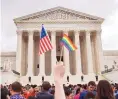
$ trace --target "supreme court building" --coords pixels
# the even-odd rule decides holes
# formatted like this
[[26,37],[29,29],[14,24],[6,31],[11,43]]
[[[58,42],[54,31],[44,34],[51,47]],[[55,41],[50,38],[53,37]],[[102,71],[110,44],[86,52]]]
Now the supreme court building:
[[[66,83],[69,79],[69,83],[73,83],[74,84],[83,82],[87,82],[91,80],[97,81],[95,77],[97,74],[98,78],[98,79],[102,79],[100,75],[101,69],[102,66],[103,68],[103,54],[101,38],[101,25],[104,20],[103,18],[98,17],[83,13],[69,9],[61,7],[57,7],[46,10],[42,11],[28,15],[14,19],[14,21],[17,27],[17,41],[16,62],[16,69],[20,74],[20,81],[23,83],[28,83],[30,79],[31,84],[32,83],[39,84],[43,80],[47,80],[51,82],[52,83],[54,82],[53,75],[53,68],[55,64],[59,61],[60,57],[60,53],[61,49],[60,44],[60,40],[62,36],[63,33],[66,33],[71,39],[78,48],[76,51],[69,52],[64,46],[62,61],[64,63],[66,70],[65,77],[64,75],[64,80]],[[39,43],[40,37],[39,37],[41,29],[42,24],[44,24],[44,26],[48,33],[52,44],[53,45],[53,49],[39,56]]]

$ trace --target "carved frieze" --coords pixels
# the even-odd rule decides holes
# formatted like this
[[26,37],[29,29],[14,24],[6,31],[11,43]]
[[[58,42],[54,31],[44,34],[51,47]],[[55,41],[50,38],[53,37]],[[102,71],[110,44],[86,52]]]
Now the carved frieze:
[[45,13],[40,14],[40,13],[36,15],[35,14],[32,16],[30,16],[26,18],[21,19],[21,21],[35,20],[96,20],[98,19],[94,18],[88,16],[82,15],[67,11],[61,10],[58,9],[58,10],[53,11]]
[[1,57],[1,71],[5,72],[12,71],[10,70],[15,69],[15,61],[16,61],[15,57]]

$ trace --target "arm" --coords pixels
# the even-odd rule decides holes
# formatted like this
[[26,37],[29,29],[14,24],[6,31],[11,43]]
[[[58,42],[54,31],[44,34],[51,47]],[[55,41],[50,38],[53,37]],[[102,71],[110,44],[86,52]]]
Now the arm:
[[63,78],[65,71],[65,69],[63,65],[56,65],[54,69],[54,73],[55,87],[55,99],[66,99],[63,87]]

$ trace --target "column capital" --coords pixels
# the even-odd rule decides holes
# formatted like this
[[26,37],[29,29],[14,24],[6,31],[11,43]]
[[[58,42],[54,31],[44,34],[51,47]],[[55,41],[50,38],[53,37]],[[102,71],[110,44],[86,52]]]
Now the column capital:
[[74,34],[76,35],[80,35],[80,32],[82,31],[78,30],[74,30]]
[[28,30],[27,33],[28,31],[28,35],[34,35],[34,30]]
[[86,30],[88,31],[85,31],[86,36],[90,36],[91,32],[92,31]]
[[63,33],[68,33],[70,31],[68,29],[64,29],[63,31],[62,29]]
[[16,30],[17,34],[18,35],[22,35],[23,34],[23,30]]
[[96,33],[97,36],[100,36],[102,32],[102,30],[97,30]]
[[55,36],[56,35],[56,31],[50,31],[51,36]]

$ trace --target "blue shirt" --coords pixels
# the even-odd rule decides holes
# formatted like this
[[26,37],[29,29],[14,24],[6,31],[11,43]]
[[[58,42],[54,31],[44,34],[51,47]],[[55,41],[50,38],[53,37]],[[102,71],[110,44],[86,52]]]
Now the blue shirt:
[[116,97],[116,99],[118,99],[118,94],[114,97]]
[[40,92],[36,95],[36,99],[54,99],[54,96],[52,95],[48,92]]
[[[84,99],[88,92],[86,89],[85,91],[81,92],[80,95],[79,99]],[[93,94],[96,95],[96,91],[92,91]]]
[[118,93],[118,91],[115,91],[114,93],[115,97]]
[[26,99],[19,94],[14,94],[16,95],[13,95],[9,98],[12,99]]

